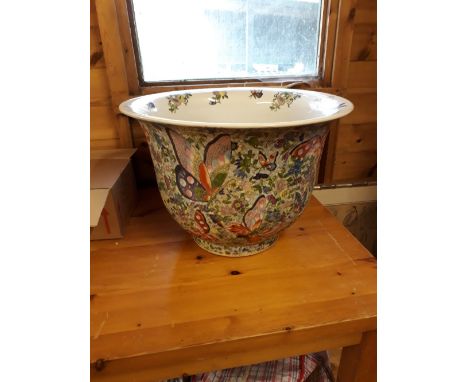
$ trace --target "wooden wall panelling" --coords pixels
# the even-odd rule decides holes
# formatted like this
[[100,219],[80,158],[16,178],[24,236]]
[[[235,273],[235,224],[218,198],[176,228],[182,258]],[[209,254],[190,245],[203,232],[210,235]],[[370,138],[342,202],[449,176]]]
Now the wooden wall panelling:
[[377,5],[376,0],[357,0],[352,43],[345,90],[345,96],[354,103],[355,109],[351,114],[340,121],[337,131],[337,139],[333,172],[333,182],[356,181],[367,179],[376,179],[377,169],[377,146],[376,142],[377,128],[377,46],[376,41],[377,27],[376,23]]
[[117,131],[114,127],[116,124],[116,118],[115,114],[112,109],[109,105],[98,106],[98,105],[91,106],[90,120],[92,128],[91,127],[90,136],[91,140],[100,139],[118,139],[119,137]]
[[376,93],[349,93],[348,98],[355,104],[355,111],[341,120],[337,135],[337,146],[334,164],[333,177],[335,182],[368,179],[376,179],[377,152],[376,141],[376,136],[377,132],[376,125],[377,120]]
[[92,150],[105,149],[115,149],[120,147],[120,140],[117,138],[113,139],[98,139],[90,140],[90,149]]
[[92,27],[96,27],[98,26],[98,22],[97,17],[95,5],[95,0],[91,0],[90,3],[90,25],[92,29]]
[[377,24],[356,24],[354,30],[352,46],[351,53],[350,61],[362,61],[366,60],[373,61],[377,60]]
[[90,100],[91,104],[101,104],[105,100],[110,107],[111,105],[111,95],[108,82],[107,76],[107,72],[105,67],[97,67],[99,68],[92,67],[90,71]]
[[104,56],[102,48],[102,44],[101,40],[98,26],[91,26],[90,29],[90,68],[104,68],[105,66]]
[[375,179],[376,175],[377,155],[377,136],[376,123],[348,125],[341,125],[338,133],[334,171],[334,177],[335,181],[342,181],[370,179]]
[[353,103],[355,107],[354,111],[347,116],[341,119],[341,124],[354,124],[371,123],[377,121],[377,93],[353,93],[352,91],[348,91],[347,98]]
[[90,145],[91,149],[99,149],[116,148],[120,146],[120,142],[117,133],[116,126],[118,122],[116,116],[112,111],[111,96],[108,80],[97,16],[94,1],[91,1],[90,20],[90,119]]
[[117,117],[117,129],[121,147],[132,147],[133,143],[128,118],[120,114],[118,110],[118,105],[129,97],[129,91],[126,72],[126,66],[120,34],[117,11],[114,0],[95,0],[96,12],[102,41],[102,45],[106,63],[106,70],[111,94],[113,110]]
[[337,152],[335,161],[334,176],[334,180],[337,182],[345,182],[359,180],[370,180],[376,178],[376,152],[366,151],[362,151],[358,152]]
[[349,64],[349,68],[347,86],[348,89],[353,88],[362,88],[373,89],[373,91],[376,91],[377,81],[377,61],[351,61]]
[[355,21],[356,24],[377,24],[377,0],[358,0],[357,5],[357,9]]
[[333,173],[333,182],[346,182],[366,180],[376,180],[377,174],[377,154],[376,135],[377,133],[375,124],[340,125],[338,130]]
[[337,140],[337,144],[336,148],[337,152],[344,151],[353,152],[372,151],[376,152],[377,142],[377,136],[376,123],[369,123],[366,124],[342,125]]

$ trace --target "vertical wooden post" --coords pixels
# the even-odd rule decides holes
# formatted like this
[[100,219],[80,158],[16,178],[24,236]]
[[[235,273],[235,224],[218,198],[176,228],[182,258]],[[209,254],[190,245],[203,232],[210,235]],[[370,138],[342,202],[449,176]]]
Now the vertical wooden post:
[[[338,20],[336,40],[334,50],[333,66],[331,76],[331,87],[338,89],[338,94],[343,95],[346,91],[349,66],[354,28],[354,22],[357,0],[340,0],[338,8]],[[326,160],[324,182],[329,183],[333,182],[333,173],[335,162],[335,150],[339,127],[339,122],[337,123],[332,123],[330,127],[330,133],[328,141],[328,145],[326,151]]]
[[118,133],[121,147],[132,147],[133,145],[129,122],[127,117],[120,115],[118,107],[121,102],[129,98],[129,92],[123,48],[120,36],[117,11],[114,0],[96,0],[96,10],[106,66],[106,70],[111,94],[113,110],[118,116],[118,125],[116,126]]
[[141,95],[136,64],[134,47],[133,46],[133,39],[130,22],[129,12],[127,8],[127,0],[115,0],[116,7],[118,18],[121,39],[126,66],[127,80],[128,81],[129,93],[132,96]]
[[354,29],[354,22],[356,11],[357,0],[340,0],[338,15],[337,40],[335,45],[334,56],[334,61],[331,87],[338,88],[343,94],[346,90],[349,65]]
[[337,382],[377,382],[377,335],[376,331],[363,333],[363,335],[360,344],[343,348],[338,371]]

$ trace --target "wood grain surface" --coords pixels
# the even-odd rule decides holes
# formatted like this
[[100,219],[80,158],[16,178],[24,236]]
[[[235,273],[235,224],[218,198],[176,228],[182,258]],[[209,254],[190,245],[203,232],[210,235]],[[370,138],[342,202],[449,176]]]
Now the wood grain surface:
[[376,330],[376,261],[358,241],[313,197],[299,220],[283,233],[273,248],[255,256],[240,258],[229,258],[212,255],[199,248],[183,230],[172,220],[155,195],[155,190],[147,192],[130,222],[124,240],[91,241],[91,375],[93,380],[118,381],[149,381],[269,360],[314,351],[358,344],[363,332]]

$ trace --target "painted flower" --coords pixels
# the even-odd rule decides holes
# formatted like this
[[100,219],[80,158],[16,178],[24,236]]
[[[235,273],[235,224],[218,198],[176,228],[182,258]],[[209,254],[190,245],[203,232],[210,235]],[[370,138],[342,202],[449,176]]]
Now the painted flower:
[[184,93],[186,94],[176,95],[172,95],[167,97],[170,112],[175,113],[182,104],[187,105],[188,103],[189,98],[193,95],[189,93]]
[[284,95],[285,94],[278,93],[275,98],[276,104],[280,106],[284,105],[285,101],[286,103],[286,99]]
[[246,172],[242,169],[240,168],[236,168],[234,171],[235,175],[238,177],[242,178],[246,178],[247,176]]
[[295,160],[294,163],[295,164],[291,167],[290,168],[286,174],[286,176],[292,176],[290,175],[296,176],[300,175],[302,167],[302,161],[300,160]]
[[252,188],[253,186],[252,182],[248,179],[247,178],[243,178],[238,184],[238,185],[237,189],[245,194],[248,194],[252,192]]
[[209,104],[211,105],[215,105],[222,102],[221,101],[221,100],[226,98],[227,99],[228,97],[227,92],[223,91],[215,91],[214,90],[213,95],[209,100]]
[[244,209],[246,205],[244,200],[237,199],[232,203],[232,207],[236,210],[239,211]]
[[272,103],[270,107],[271,110],[275,111],[279,110],[282,106],[286,104],[289,107],[296,99],[301,97],[301,94],[297,93],[285,92],[279,92],[274,95]]

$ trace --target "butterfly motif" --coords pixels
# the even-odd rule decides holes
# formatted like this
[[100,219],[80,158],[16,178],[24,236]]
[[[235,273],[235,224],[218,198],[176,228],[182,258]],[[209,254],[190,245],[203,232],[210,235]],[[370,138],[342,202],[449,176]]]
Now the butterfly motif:
[[291,150],[290,154],[292,158],[302,160],[310,153],[314,155],[317,159],[321,152],[323,144],[323,140],[321,136],[315,136],[310,139],[306,141],[299,144]]
[[229,227],[229,230],[234,233],[239,237],[243,237],[247,238],[251,242],[258,242],[262,237],[265,233],[265,231],[258,232],[258,230],[262,223],[264,219],[265,214],[268,203],[268,199],[264,195],[260,195],[254,203],[252,207],[245,213],[243,219],[242,224],[234,224]]
[[213,240],[217,239],[213,237],[209,232],[210,232],[210,228],[204,215],[200,210],[196,210],[194,215],[194,219],[198,226],[195,232],[191,232],[196,236],[199,237],[205,240]]
[[[260,164],[262,168],[262,170],[267,170],[271,172],[275,170],[277,168],[276,161],[278,155],[277,151],[275,155],[271,154],[267,160],[267,158],[265,154],[264,154],[260,151],[258,155],[258,161]],[[254,180],[265,179],[269,177],[269,174],[259,172],[254,176],[249,179]]]
[[276,160],[278,155],[278,151],[275,155],[271,154],[267,160],[267,158],[265,154],[263,154],[260,150],[258,157],[259,162],[263,169],[264,168],[265,168],[270,171],[270,172],[275,170],[277,166],[276,164]]
[[256,175],[251,177],[250,180],[252,180],[267,179],[269,176],[269,174],[261,173],[257,173]]
[[206,145],[203,158],[202,158],[197,150],[183,137],[179,133],[167,128],[167,132],[173,146],[176,157],[179,163],[175,169],[177,187],[183,196],[193,201],[200,202],[207,202],[219,191],[227,176],[231,159],[231,137],[227,134],[220,134]]

